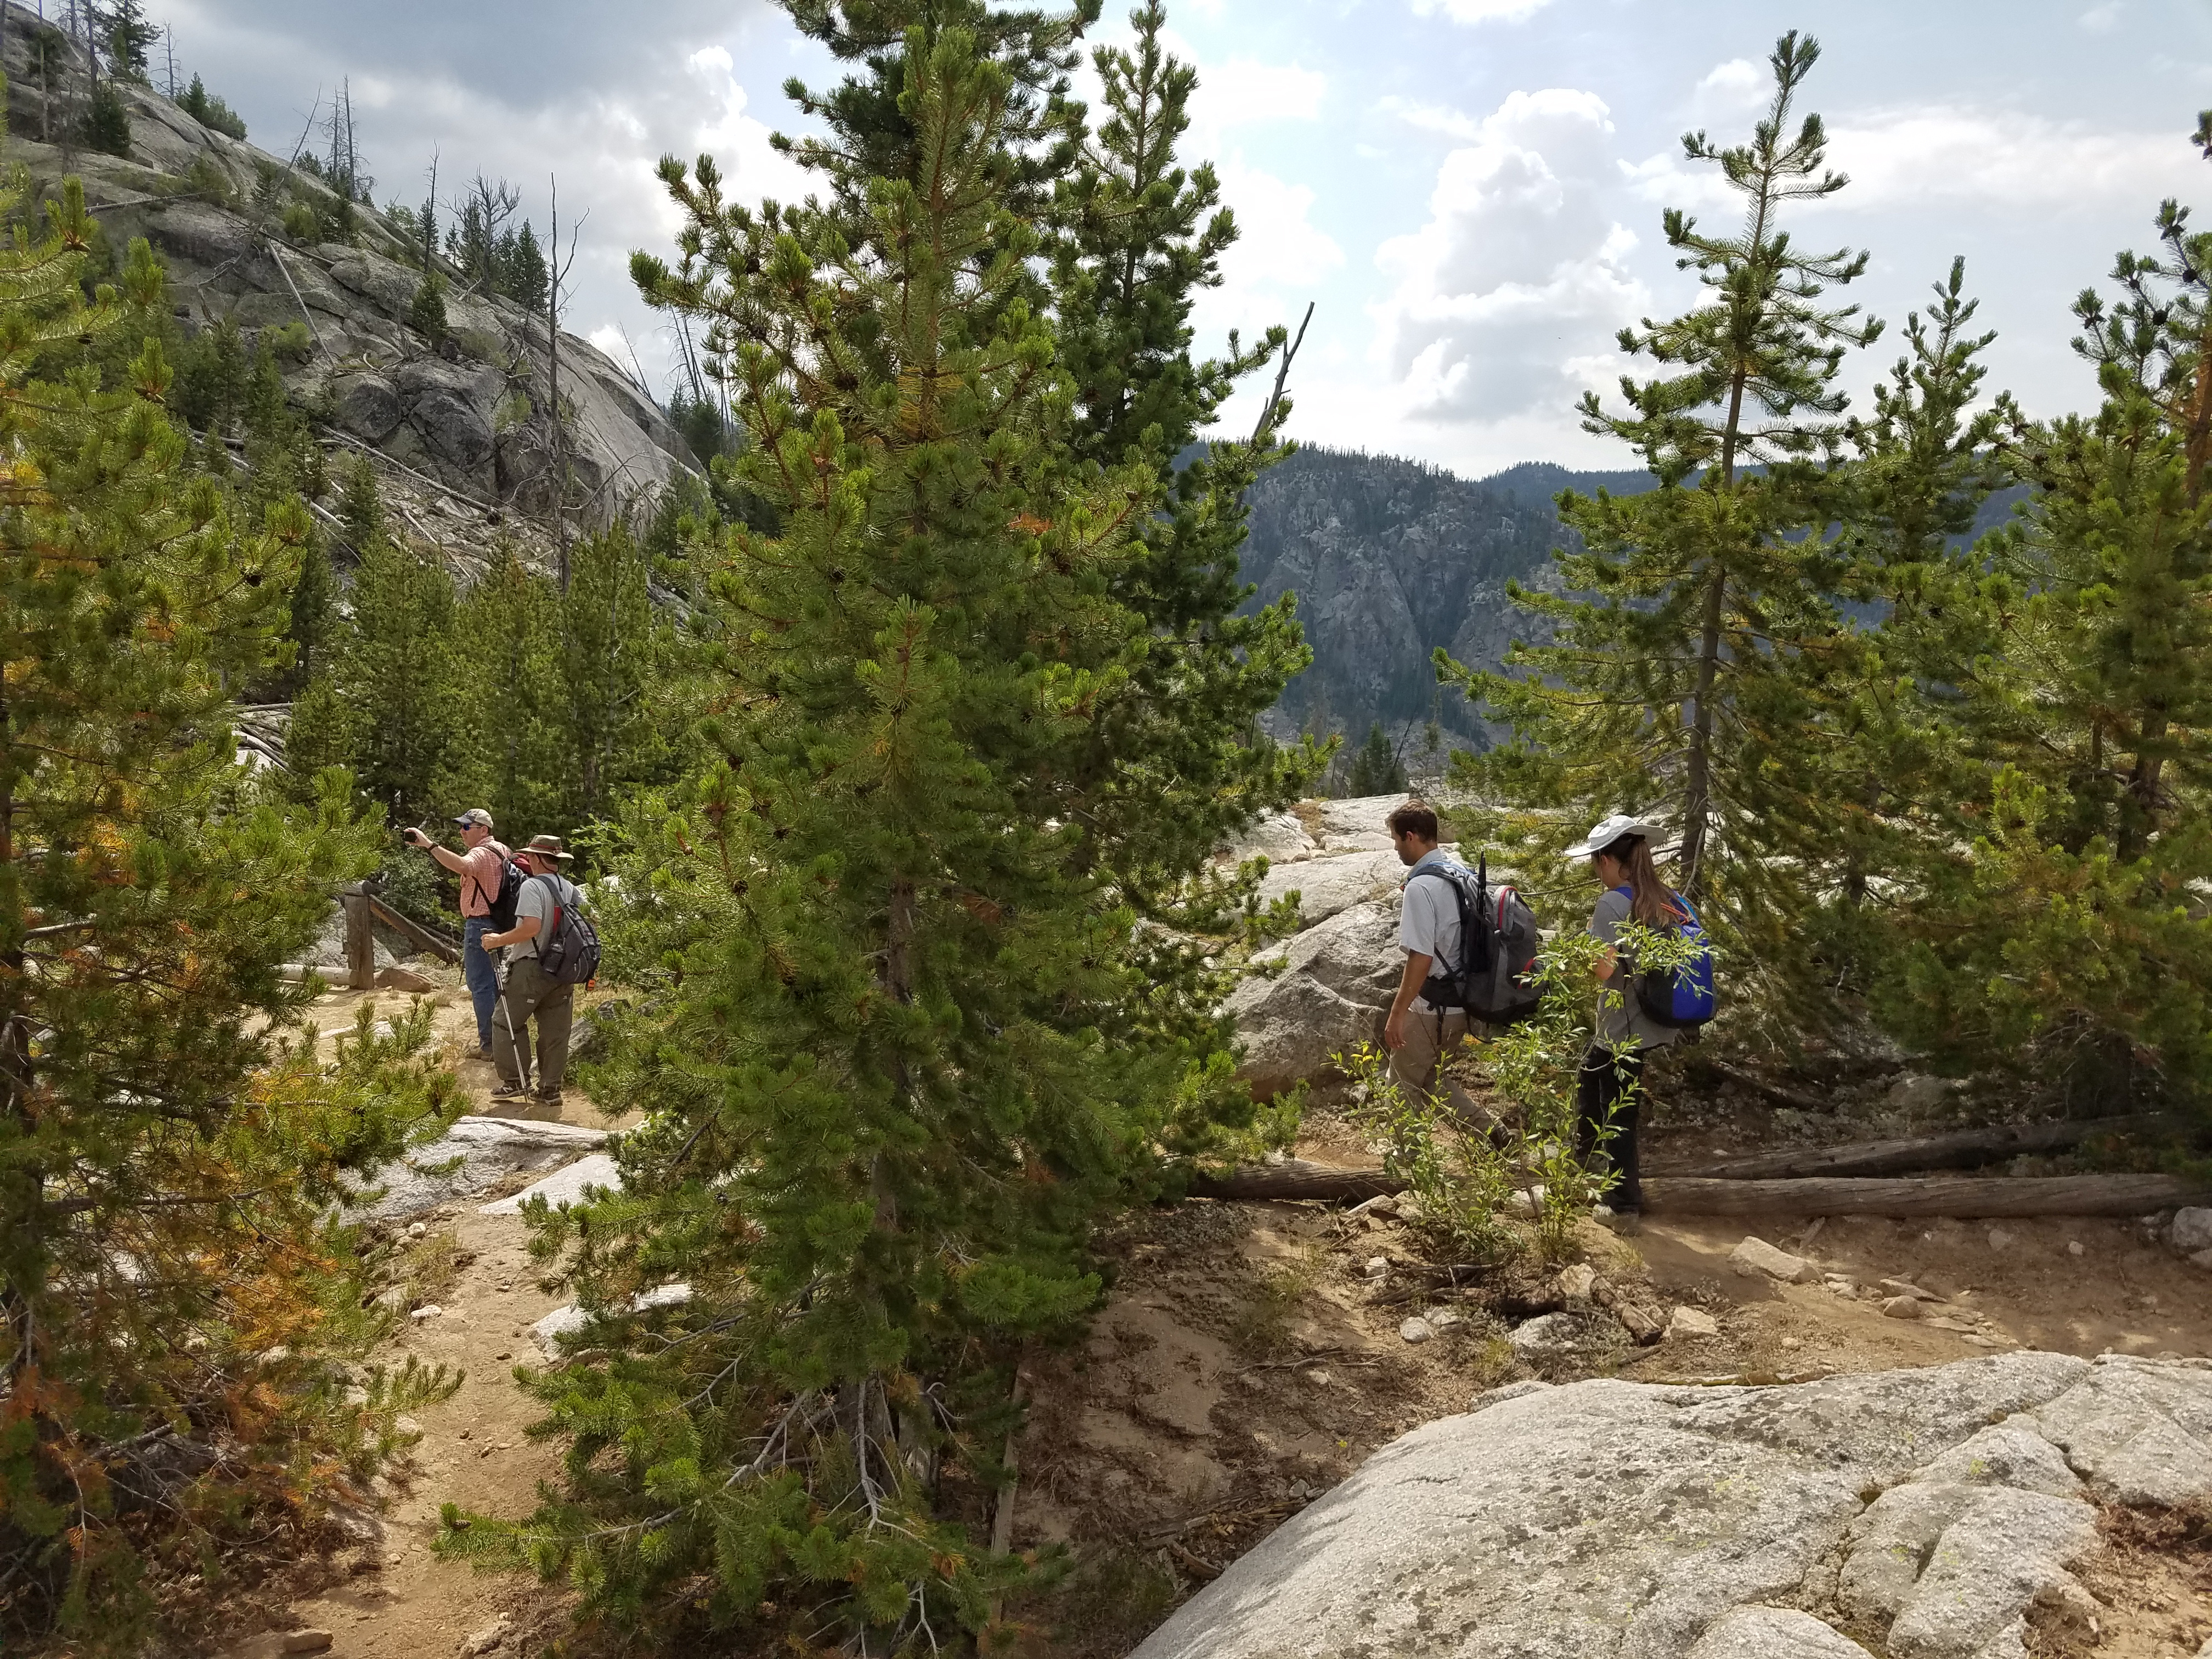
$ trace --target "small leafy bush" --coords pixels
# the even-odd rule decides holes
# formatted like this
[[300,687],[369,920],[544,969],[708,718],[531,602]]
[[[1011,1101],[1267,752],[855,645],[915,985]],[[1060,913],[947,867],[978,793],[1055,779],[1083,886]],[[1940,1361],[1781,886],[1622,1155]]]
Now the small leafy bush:
[[322,220],[313,206],[306,201],[294,200],[284,208],[282,216],[282,224],[286,235],[296,242],[313,243],[322,240]]
[[295,364],[304,362],[313,352],[313,337],[305,321],[297,320],[264,331],[261,340],[279,359]]

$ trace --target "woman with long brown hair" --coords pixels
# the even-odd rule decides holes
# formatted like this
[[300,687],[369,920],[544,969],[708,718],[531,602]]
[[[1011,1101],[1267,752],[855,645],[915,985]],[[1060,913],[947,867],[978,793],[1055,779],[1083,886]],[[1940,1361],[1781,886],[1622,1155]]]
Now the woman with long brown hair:
[[1581,842],[1565,850],[1568,857],[1589,857],[1602,890],[1587,930],[1603,946],[1598,963],[1601,992],[1594,1040],[1585,1053],[1578,1082],[1577,1147],[1586,1164],[1593,1158],[1602,1127],[1610,1124],[1613,1134],[1603,1148],[1618,1178],[1606,1200],[1616,1214],[1634,1217],[1642,1208],[1638,1139],[1645,1060],[1650,1051],[1678,1042],[1682,1030],[1652,1019],[1638,1001],[1632,975],[1620,961],[1616,946],[1621,926],[1632,921],[1653,929],[1671,929],[1689,919],[1689,913],[1656,872],[1650,847],[1657,834],[1654,826],[1624,814],[1601,821]]

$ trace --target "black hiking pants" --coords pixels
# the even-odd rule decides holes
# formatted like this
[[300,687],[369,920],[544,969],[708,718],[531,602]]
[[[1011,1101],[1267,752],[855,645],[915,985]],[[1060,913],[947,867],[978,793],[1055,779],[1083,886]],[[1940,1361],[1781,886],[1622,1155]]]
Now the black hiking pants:
[[1603,1200],[1616,1212],[1639,1212],[1642,1206],[1638,1139],[1642,1083],[1646,1055],[1638,1048],[1613,1049],[1595,1042],[1584,1054],[1577,1086],[1577,1148],[1586,1167],[1595,1170],[1601,1128],[1610,1122],[1613,1133],[1602,1146],[1602,1155],[1620,1178]]

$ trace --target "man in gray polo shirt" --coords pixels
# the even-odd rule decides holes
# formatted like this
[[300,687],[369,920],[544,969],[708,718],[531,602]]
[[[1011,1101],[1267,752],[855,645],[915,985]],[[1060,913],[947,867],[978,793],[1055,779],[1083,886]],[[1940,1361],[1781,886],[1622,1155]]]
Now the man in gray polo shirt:
[[[1390,1055],[1391,1074],[1412,1101],[1434,1097],[1441,1056],[1468,1035],[1465,1011],[1434,1009],[1420,994],[1425,981],[1442,967],[1458,966],[1462,929],[1452,882],[1465,872],[1456,857],[1438,846],[1439,824],[1434,809],[1413,801],[1396,809],[1385,822],[1401,863],[1412,867],[1404,884],[1399,943],[1406,957],[1401,982],[1384,1025],[1384,1044]],[[1455,1110],[1466,1097],[1455,1088],[1451,1091]],[[1430,870],[1449,871],[1449,880],[1422,873]]]
[[509,933],[486,935],[482,943],[487,949],[505,948],[511,951],[499,1011],[495,1020],[493,1059],[501,1081],[495,1100],[521,1101],[530,1066],[529,1024],[537,1020],[536,1102],[558,1111],[571,1037],[574,986],[555,979],[539,963],[539,948],[553,938],[556,909],[581,903],[580,891],[558,872],[569,859],[557,836],[538,836],[514,855],[528,876],[517,901],[515,927]]

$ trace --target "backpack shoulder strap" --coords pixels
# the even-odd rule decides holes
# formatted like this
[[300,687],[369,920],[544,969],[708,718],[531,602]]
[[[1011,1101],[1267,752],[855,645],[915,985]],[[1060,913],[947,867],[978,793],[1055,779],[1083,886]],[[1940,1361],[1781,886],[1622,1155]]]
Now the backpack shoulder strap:
[[[1407,877],[1407,883],[1424,875],[1431,876],[1444,882],[1452,893],[1462,929],[1461,954],[1465,957],[1472,944],[1477,914],[1468,895],[1467,883],[1454,872],[1455,866],[1439,865],[1417,868]],[[1463,866],[1455,867],[1462,872],[1466,872]]]

